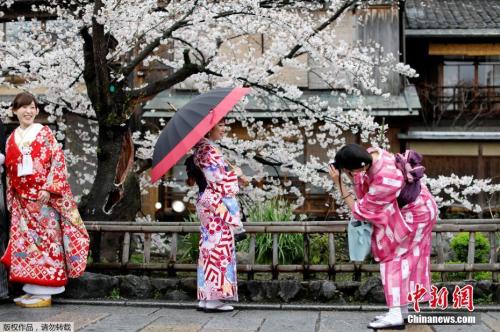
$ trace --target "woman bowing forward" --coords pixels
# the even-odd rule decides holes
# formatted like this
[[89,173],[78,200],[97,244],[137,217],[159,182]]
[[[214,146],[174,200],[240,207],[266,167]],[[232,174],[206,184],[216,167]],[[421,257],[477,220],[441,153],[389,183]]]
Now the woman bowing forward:
[[[402,172],[395,156],[387,151],[377,148],[366,149],[356,144],[349,144],[340,149],[335,157],[335,164],[330,166],[330,174],[355,219],[366,221],[372,224],[373,228],[371,249],[374,257],[380,264],[380,272],[386,300],[389,311],[385,315],[379,316],[367,326],[374,329],[391,328],[404,328],[404,319],[408,312],[408,295],[420,286],[430,291],[430,269],[431,233],[436,221],[438,213],[436,202],[424,184],[415,181],[417,187],[411,192],[406,191],[402,194],[407,178],[414,175]],[[355,193],[350,193],[341,181],[340,172],[346,172],[353,181]],[[420,158],[416,158],[415,163],[411,171],[415,176],[415,180],[423,175],[423,167],[419,166]],[[428,292],[422,300],[427,302],[430,298]],[[410,169],[411,164],[405,164],[403,169]]]

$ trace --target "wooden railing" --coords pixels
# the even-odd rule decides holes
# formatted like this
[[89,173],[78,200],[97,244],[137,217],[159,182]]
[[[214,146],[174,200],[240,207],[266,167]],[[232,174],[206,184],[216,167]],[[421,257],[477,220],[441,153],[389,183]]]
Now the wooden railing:
[[[271,273],[274,279],[278,278],[279,273],[302,273],[306,280],[311,273],[318,272],[328,273],[330,279],[335,280],[336,273],[354,273],[355,279],[359,279],[361,272],[379,272],[378,264],[350,263],[338,263],[335,248],[335,236],[347,232],[347,221],[325,221],[323,222],[251,222],[245,223],[245,228],[250,237],[249,256],[249,264],[238,264],[238,272],[248,272],[248,278],[252,279],[255,273],[260,272]],[[186,222],[177,223],[161,222],[150,223],[138,222],[85,222],[88,231],[99,234],[105,232],[124,233],[121,262],[108,263],[96,262],[89,264],[89,269],[162,270],[174,276],[177,271],[196,271],[197,266],[194,262],[187,264],[178,262],[178,239],[180,234],[199,233],[199,224]],[[468,280],[472,278],[473,272],[487,271],[492,272],[492,280],[498,283],[498,272],[500,272],[500,265],[497,261],[498,248],[497,237],[500,233],[500,219],[451,219],[438,221],[433,230],[436,235],[437,256],[436,263],[431,264],[431,272],[442,272],[442,277],[445,281],[447,272],[466,272]],[[304,255],[303,264],[279,264],[278,257],[278,238],[279,234],[303,234],[304,242]],[[469,238],[467,263],[455,264],[445,263],[445,258],[443,236],[445,232],[469,232]],[[310,264],[309,234],[328,234],[328,264],[318,265]],[[150,258],[151,240],[151,233],[160,233],[167,234],[170,238],[170,253],[163,263],[152,263]],[[256,234],[272,234],[272,264],[256,264]],[[474,263],[476,232],[487,233],[490,244],[490,252],[489,263]],[[131,235],[135,233],[144,234],[143,263],[130,263],[130,257]]]

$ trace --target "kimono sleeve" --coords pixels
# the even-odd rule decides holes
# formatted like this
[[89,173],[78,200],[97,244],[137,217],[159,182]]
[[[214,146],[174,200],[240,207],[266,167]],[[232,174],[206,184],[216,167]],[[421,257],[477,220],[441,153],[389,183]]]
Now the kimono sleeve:
[[8,212],[11,212],[11,210],[13,199],[13,191],[10,178],[8,175],[6,178],[6,203]]
[[46,144],[50,145],[47,147],[51,153],[51,160],[50,171],[47,177],[46,182],[41,189],[49,192],[52,194],[62,195],[66,190],[68,185],[67,178],[67,172],[64,154],[60,146],[55,138],[49,128],[47,128],[47,137]]
[[388,213],[397,206],[397,197],[403,185],[403,177],[398,174],[393,174],[392,176],[382,175],[377,175],[369,186],[368,191],[362,198],[355,202],[352,212],[354,217],[359,220],[364,220],[374,224],[385,225],[389,224],[389,216],[393,213]]
[[[11,212],[11,210],[13,199],[14,194],[12,184],[12,180],[7,171],[7,159],[3,166],[4,168],[5,180],[6,188],[5,193],[6,197],[5,198],[7,210],[9,212]],[[6,144],[6,150],[5,154],[6,160],[9,153],[9,144]]]
[[199,160],[199,165],[208,183],[214,183],[218,185],[223,187],[225,192],[231,194],[236,194],[238,191],[238,177],[234,171],[226,171],[226,170],[222,162],[222,157],[219,153],[215,148],[211,147]]

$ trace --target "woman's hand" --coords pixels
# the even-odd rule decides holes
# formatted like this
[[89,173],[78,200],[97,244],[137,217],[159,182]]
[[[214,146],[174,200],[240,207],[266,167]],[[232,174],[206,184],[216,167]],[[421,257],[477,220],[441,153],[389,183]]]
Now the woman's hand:
[[239,183],[243,186],[247,187],[250,183],[249,179],[244,175],[241,175],[238,179]]
[[38,201],[42,204],[47,204],[50,198],[50,194],[49,192],[44,190],[40,190],[38,196]]
[[332,179],[335,184],[335,185],[339,186],[340,182],[340,172],[331,164],[329,164],[329,173]]

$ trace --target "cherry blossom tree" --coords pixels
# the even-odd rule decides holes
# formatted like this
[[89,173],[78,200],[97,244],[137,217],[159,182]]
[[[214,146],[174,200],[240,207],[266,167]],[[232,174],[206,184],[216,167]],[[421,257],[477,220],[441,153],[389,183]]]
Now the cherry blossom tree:
[[[252,103],[271,112],[274,118],[265,122],[251,117],[244,111],[245,101],[235,112],[234,121],[247,130],[249,140],[230,136],[222,142],[231,160],[254,171],[253,178],[264,184],[246,189],[247,194],[254,202],[278,195],[296,194],[298,206],[303,202],[300,190],[289,181],[279,181],[264,166],[270,165],[303,182],[331,191],[333,185],[324,173],[319,172],[345,141],[343,134],[349,132],[359,136],[362,142],[385,145],[385,127],[375,122],[364,95],[389,95],[379,86],[393,77],[417,75],[414,70],[398,61],[398,56],[385,51],[376,41],[364,43],[357,40],[344,40],[336,32],[339,22],[353,9],[362,10],[371,1],[349,0],[317,1],[266,1],[244,0],[229,1],[87,0],[47,0],[34,2],[30,11],[49,19],[41,22],[36,19],[24,23],[25,29],[18,32],[14,40],[0,38],[1,70],[0,84],[32,91],[43,89],[44,110],[50,114],[49,120],[58,123],[58,139],[63,140],[68,131],[74,131],[85,143],[83,149],[87,154],[68,154],[69,165],[86,165],[78,175],[80,183],[93,183],[80,205],[85,220],[132,220],[140,207],[139,184],[144,190],[149,182],[147,173],[157,132],[144,130],[141,119],[144,104],[163,90],[186,86],[201,92],[217,87],[242,85],[252,87]],[[306,97],[297,84],[282,78],[288,72],[312,72],[330,88],[338,103],[333,106],[317,96]],[[158,63],[169,69],[165,76],[148,82],[138,82],[139,70]],[[310,156],[308,160],[302,159],[306,145],[319,145],[326,152],[321,156]],[[7,15],[15,5],[15,1],[1,1],[0,10]],[[66,122],[69,114],[77,114],[80,120],[77,127],[69,127]],[[252,38],[266,38],[267,48],[258,50]],[[167,181],[156,185],[179,186],[178,182]],[[22,77],[22,81],[11,81],[8,77]]]

